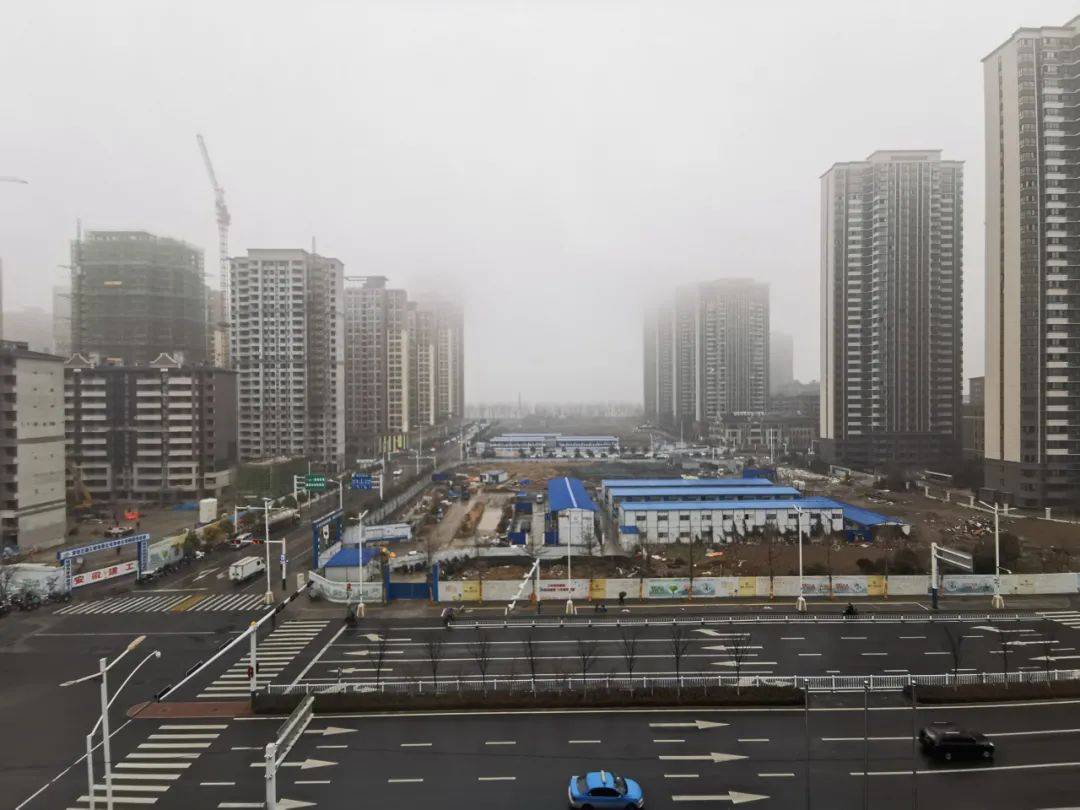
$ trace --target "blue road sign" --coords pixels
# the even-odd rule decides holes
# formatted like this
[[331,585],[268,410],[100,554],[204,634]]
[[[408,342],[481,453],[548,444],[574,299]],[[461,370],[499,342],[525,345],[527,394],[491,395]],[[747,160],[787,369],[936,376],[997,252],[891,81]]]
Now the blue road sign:
[[371,490],[373,487],[372,475],[353,473],[351,480],[351,489],[356,490]]

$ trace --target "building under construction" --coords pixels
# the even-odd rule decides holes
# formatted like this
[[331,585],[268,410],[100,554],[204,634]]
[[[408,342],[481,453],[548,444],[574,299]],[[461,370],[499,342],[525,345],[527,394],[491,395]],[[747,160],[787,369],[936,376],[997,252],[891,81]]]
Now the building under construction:
[[164,353],[181,358],[186,363],[200,363],[206,360],[207,309],[202,250],[181,241],[134,230],[95,230],[72,242],[71,351],[129,365],[145,365]]

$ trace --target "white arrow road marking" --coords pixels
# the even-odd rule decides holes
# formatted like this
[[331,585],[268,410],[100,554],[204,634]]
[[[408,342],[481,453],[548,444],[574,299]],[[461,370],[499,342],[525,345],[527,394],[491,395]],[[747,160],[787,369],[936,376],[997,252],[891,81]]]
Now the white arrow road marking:
[[1071,660],[1080,659],[1080,655],[1065,655],[1063,656],[1060,655],[1056,656],[1035,656],[1030,660],[1037,661],[1050,661],[1050,662],[1062,660]]
[[663,761],[711,761],[715,763],[722,763],[732,761],[747,759],[749,757],[742,755],[736,755],[714,752],[705,754],[683,755],[661,755],[657,758]]
[[[297,810],[298,808],[315,807],[315,803],[284,798],[278,800],[276,806],[281,810]],[[234,808],[238,810],[241,808],[265,808],[265,803],[261,802],[222,802],[217,805],[218,808]]]
[[721,633],[715,630],[708,628],[694,628],[694,631],[708,636],[721,638],[726,637],[740,637],[748,635],[747,633]]
[[[702,649],[706,650],[729,651],[733,649],[730,645],[703,645]],[[763,649],[763,645],[745,645],[740,648],[742,650],[758,650]]]
[[[361,650],[357,651],[346,651],[344,655],[357,656],[367,656],[372,654],[372,651],[368,650]],[[391,655],[402,655],[406,652],[403,650],[386,650],[384,654]]]
[[719,801],[730,802],[734,805],[747,803],[770,798],[766,795],[753,794],[734,791],[730,791],[726,794],[706,795],[673,795],[672,800],[676,802],[715,802]]
[[216,567],[212,568],[209,568],[198,574],[193,578],[193,582],[201,579],[205,577],[214,572],[220,570]]
[[[765,666],[774,666],[778,663],[774,661],[762,661],[754,660],[752,661],[744,661],[739,664],[740,668],[745,669],[750,669]],[[733,668],[737,665],[735,661],[721,661],[709,662],[714,666],[729,667]]]
[[[347,668],[338,668],[330,669],[328,672],[342,674],[349,674],[369,672],[377,672],[376,668],[358,668],[351,667]],[[384,667],[380,670],[383,672],[392,672],[394,671],[392,667]]]
[[1051,640],[1014,640],[1005,642],[1007,646],[1024,646],[1039,645],[1052,646],[1060,644],[1060,642]]
[[661,722],[648,724],[652,728],[695,728],[702,730],[712,728],[727,727],[727,723],[699,720],[695,720],[691,722]]
[[[302,761],[290,762],[284,762],[278,767],[296,767],[302,770],[307,770],[322,767],[338,765],[337,762],[319,760],[317,759],[309,758]],[[251,763],[251,767],[256,768],[262,768],[266,766],[264,762]]]
[[354,733],[355,729],[336,727],[331,726],[321,729],[306,729],[304,733],[308,734],[326,736],[331,736],[349,733]]

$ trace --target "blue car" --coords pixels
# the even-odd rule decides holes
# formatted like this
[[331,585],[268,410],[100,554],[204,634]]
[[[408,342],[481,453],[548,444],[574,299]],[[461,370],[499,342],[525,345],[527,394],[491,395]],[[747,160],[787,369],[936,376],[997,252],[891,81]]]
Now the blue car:
[[572,776],[569,782],[568,793],[569,807],[578,810],[601,810],[601,808],[618,808],[618,810],[635,810],[644,806],[644,797],[642,789],[638,783],[607,771],[589,772],[583,776]]

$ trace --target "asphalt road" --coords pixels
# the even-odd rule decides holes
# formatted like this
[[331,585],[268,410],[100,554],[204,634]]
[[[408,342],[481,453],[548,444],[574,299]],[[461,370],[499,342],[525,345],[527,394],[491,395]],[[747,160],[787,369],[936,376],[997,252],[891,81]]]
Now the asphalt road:
[[61,689],[59,683],[96,671],[99,657],[115,658],[135,637],[145,634],[148,638],[110,673],[110,686],[113,691],[151,650],[161,650],[162,658],[146,662],[131,679],[110,715],[114,729],[124,723],[124,709],[136,702],[145,700],[178,678],[196,661],[203,659],[247,624],[246,620],[232,615],[211,613],[66,616],[40,610],[34,613],[8,616],[0,624],[0,681],[6,686],[0,693],[0,739],[4,740],[0,785],[0,804],[6,807],[9,799],[22,800],[71,763],[84,749],[84,737],[100,716],[99,694],[94,682]]
[[[677,641],[671,626],[550,626],[477,629],[459,626],[446,630],[431,621],[384,623],[376,619],[342,631],[314,660],[302,679],[317,682],[432,679],[432,656],[438,663],[438,677],[479,677],[484,667],[486,677],[541,675],[581,675],[584,656],[588,675],[637,674],[847,675],[892,675],[1080,668],[1080,631],[1051,620],[926,622],[887,621],[831,624],[754,622],[711,626],[677,625],[682,641]],[[677,643],[683,652],[677,666],[674,654]],[[389,640],[384,644],[374,640],[381,636]],[[632,644],[632,668],[627,659]],[[440,645],[433,654],[432,642]]]
[[[919,709],[917,716],[890,695],[875,695],[869,715],[863,712],[861,696],[816,696],[809,716],[800,709],[750,710],[612,710],[581,712],[470,713],[380,716],[317,716],[291,751],[277,777],[282,807],[347,807],[548,808],[564,806],[568,777],[590,770],[609,769],[642,782],[649,808],[728,807],[736,803],[765,808],[888,808],[935,807],[1024,810],[1065,807],[1080,790],[1080,704],[1073,702]],[[152,799],[158,809],[262,807],[262,747],[276,734],[281,718],[135,721],[116,737],[117,796]],[[999,753],[993,764],[938,764],[912,751],[912,728],[936,720],[954,720],[992,735]],[[38,806],[86,808],[85,773],[73,771],[57,785],[51,801]],[[869,802],[864,805],[864,755],[869,759]],[[868,744],[863,730],[868,715],[870,732]]]

